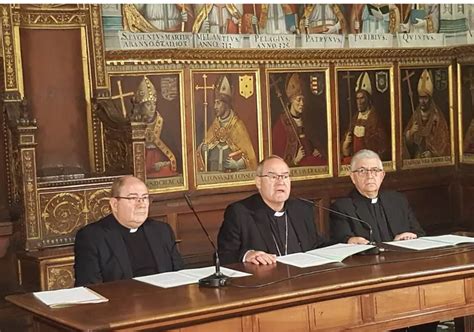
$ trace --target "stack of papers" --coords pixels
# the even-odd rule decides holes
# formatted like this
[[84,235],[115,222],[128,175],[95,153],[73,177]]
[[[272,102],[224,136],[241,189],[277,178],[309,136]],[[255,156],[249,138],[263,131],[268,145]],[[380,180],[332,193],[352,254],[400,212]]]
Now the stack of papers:
[[[151,284],[158,287],[167,288],[196,283],[201,279],[215,273],[215,266],[208,267],[193,269],[184,269],[179,271],[169,272],[139,277],[134,278],[135,280]],[[250,276],[251,274],[222,267],[221,266],[220,271],[226,276],[234,278],[239,277]]]
[[442,235],[440,236],[428,236],[410,240],[397,241],[385,242],[387,244],[404,248],[416,250],[424,250],[431,249],[464,243],[474,243],[474,238],[470,237],[455,235]]
[[56,308],[78,304],[99,303],[108,301],[108,299],[88,288],[84,287],[75,287],[75,288],[55,290],[51,291],[35,292],[32,294],[45,304],[52,308]]
[[277,257],[277,261],[286,264],[296,266],[302,268],[315,266],[337,262],[341,262],[346,258],[360,252],[373,248],[375,247],[372,245],[350,244],[340,243],[334,245],[309,251],[300,253],[296,253]]

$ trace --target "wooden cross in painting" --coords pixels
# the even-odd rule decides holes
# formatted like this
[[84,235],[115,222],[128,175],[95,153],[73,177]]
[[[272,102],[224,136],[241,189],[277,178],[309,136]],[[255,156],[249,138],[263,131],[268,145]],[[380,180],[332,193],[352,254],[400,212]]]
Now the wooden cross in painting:
[[122,85],[120,80],[117,81],[118,90],[119,94],[111,97],[112,100],[119,99],[120,99],[122,113],[125,119],[126,117],[127,119],[127,114],[124,99],[124,97],[133,96],[134,94],[134,92],[123,93]]

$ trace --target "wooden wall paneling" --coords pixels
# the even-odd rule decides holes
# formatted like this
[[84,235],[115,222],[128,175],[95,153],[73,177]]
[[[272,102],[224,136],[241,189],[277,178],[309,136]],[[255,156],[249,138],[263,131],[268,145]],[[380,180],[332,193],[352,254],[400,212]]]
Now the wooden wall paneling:
[[74,173],[90,173],[88,142],[87,104],[85,87],[87,72],[84,72],[81,46],[81,29],[52,30],[20,28],[22,53],[23,75],[25,90],[25,95],[29,102],[32,112],[38,123],[37,139],[38,143],[37,150],[38,176],[62,175]]
[[467,230],[473,230],[474,228],[474,177],[470,176],[463,175],[460,176],[460,181],[462,182],[460,199],[459,204],[460,202],[460,218],[463,224]]
[[435,185],[413,190],[408,190],[404,192],[413,210],[415,215],[423,228],[428,232],[438,229],[448,229],[453,225],[449,191],[449,185]]
[[[190,263],[203,262],[207,262],[211,263],[213,260],[213,254],[214,250],[208,240],[206,235],[201,228],[193,213],[184,213],[179,215],[178,227],[180,230],[179,236],[181,240],[180,249],[181,254],[187,257]],[[198,212],[201,220],[204,226],[213,240],[217,247],[217,236],[223,217],[223,208],[210,211],[202,211]]]

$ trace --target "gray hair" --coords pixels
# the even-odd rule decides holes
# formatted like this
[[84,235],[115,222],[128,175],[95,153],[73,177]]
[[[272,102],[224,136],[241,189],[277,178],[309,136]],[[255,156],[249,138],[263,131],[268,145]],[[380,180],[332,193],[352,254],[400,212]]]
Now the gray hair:
[[365,159],[377,159],[379,162],[382,169],[383,169],[383,165],[381,160],[378,154],[375,152],[371,150],[366,149],[362,149],[355,153],[352,157],[350,165],[351,171],[355,171],[354,167],[360,160]]
[[282,161],[286,163],[284,159],[277,155],[270,155],[268,156],[258,163],[256,170],[256,175],[259,176],[263,175],[263,171],[264,165],[267,161],[274,159],[277,159]]

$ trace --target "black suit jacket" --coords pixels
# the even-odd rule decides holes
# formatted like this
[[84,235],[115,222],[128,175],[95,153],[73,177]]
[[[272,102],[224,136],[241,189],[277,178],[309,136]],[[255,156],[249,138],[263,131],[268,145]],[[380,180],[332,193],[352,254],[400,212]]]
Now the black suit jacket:
[[[227,207],[224,216],[224,220],[219,231],[218,238],[218,249],[220,260],[223,264],[241,262],[245,253],[249,250],[258,250],[273,253],[277,252],[276,246],[272,236],[268,214],[268,207],[258,193],[243,200],[233,203]],[[295,231],[298,240],[303,251],[311,250],[326,244],[325,240],[317,234],[314,222],[314,214],[312,205],[297,199],[289,199],[285,205],[289,220]]]
[[[133,273],[132,268],[125,243],[120,232],[120,225],[114,216],[111,214],[96,222],[88,225],[79,230],[76,235],[74,248],[75,256],[75,286],[80,286],[84,285],[133,278]],[[181,269],[183,265],[182,259],[175,245],[175,237],[171,228],[168,224],[152,220],[148,218],[142,225],[145,236],[150,246],[152,254],[159,272],[173,271]]]
[[[387,220],[388,225],[392,233],[395,235],[405,232],[412,232],[422,237],[425,233],[419,224],[406,198],[403,194],[393,191],[380,191],[378,198],[383,207]],[[351,237],[356,236],[360,236],[372,241],[369,236],[369,231],[368,227],[357,221],[331,212],[330,219],[331,241],[345,243]],[[349,197],[337,199],[331,207],[335,211],[360,219],[371,225],[372,229],[376,229],[378,227],[369,210],[369,208],[363,197],[354,189]]]

